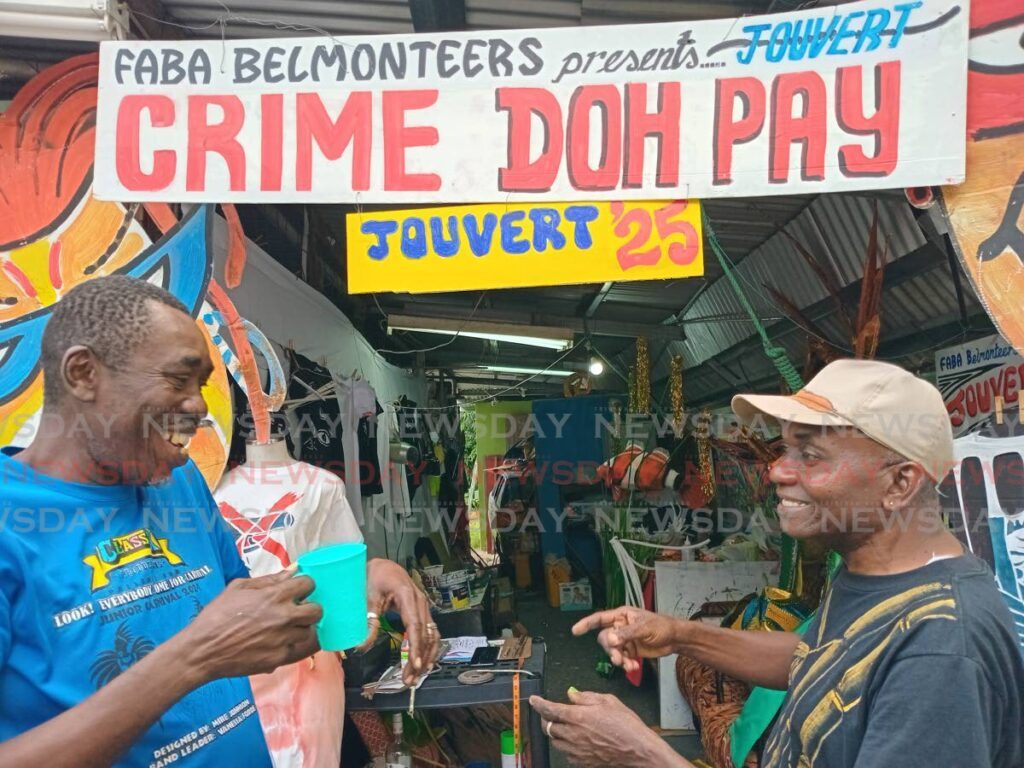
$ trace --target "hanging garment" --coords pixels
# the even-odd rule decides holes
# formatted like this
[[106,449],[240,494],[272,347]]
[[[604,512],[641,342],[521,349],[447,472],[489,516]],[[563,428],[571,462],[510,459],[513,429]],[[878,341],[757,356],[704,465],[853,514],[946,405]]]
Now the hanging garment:
[[390,450],[392,440],[396,440],[396,426],[394,410],[391,405],[385,404],[377,418],[375,426],[376,430],[377,459],[378,465],[381,469],[381,477],[382,493],[368,498],[366,513],[369,518],[377,522],[382,520],[386,510],[391,508],[391,490],[390,475],[396,471],[390,460]]
[[[296,560],[303,553],[323,545],[363,540],[347,499],[344,484],[336,475],[306,463],[297,462],[284,465],[238,466],[226,474],[214,494],[222,515],[234,532],[240,555],[253,576],[276,573]],[[250,679],[260,720],[276,768],[337,768],[340,760],[344,704],[344,678],[340,661],[335,653],[321,651],[311,658]]]
[[[342,437],[343,428],[338,400],[330,394],[310,401],[291,409],[289,413],[290,429],[298,448],[298,456],[302,461],[328,470],[344,479],[345,456]],[[288,399],[298,399],[311,397],[314,391],[333,381],[328,369],[292,351],[289,355],[291,366]]]
[[[404,520],[412,515],[412,499],[414,494],[410,494],[406,478],[400,468],[393,465],[388,473],[390,506],[384,513],[392,515],[397,519]],[[401,562],[400,557],[401,553],[396,549],[393,556],[397,560]]]
[[353,409],[358,417],[362,417],[374,415],[378,412],[379,404],[378,405],[375,391],[369,383],[362,379],[357,379],[352,382],[352,403]]
[[427,476],[435,476],[441,473],[439,460],[434,456],[433,443],[430,439],[428,426],[423,411],[417,409],[417,403],[403,396],[399,402],[396,411],[398,422],[398,432],[401,440],[416,447],[421,458],[418,464],[406,464],[406,476],[410,498],[415,496],[416,492]]
[[358,437],[359,416],[357,412],[354,394],[354,380],[334,373],[335,394],[339,407],[344,455],[346,497],[356,519],[361,527],[364,523],[362,496],[359,485],[360,471],[360,459]]
[[361,415],[357,430],[357,439],[359,451],[360,487],[361,497],[366,498],[383,493],[381,470],[378,453],[378,418],[384,411],[374,397],[372,401],[373,408],[372,413]]

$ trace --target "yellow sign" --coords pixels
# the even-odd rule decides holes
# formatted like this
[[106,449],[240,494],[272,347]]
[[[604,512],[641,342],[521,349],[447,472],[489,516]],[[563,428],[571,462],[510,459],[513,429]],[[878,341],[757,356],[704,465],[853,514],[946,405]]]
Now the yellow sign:
[[662,279],[698,276],[704,274],[700,204],[695,200],[534,204],[495,204],[349,214],[347,218],[348,286],[350,293],[385,292],[427,293],[467,290]]
[[96,546],[95,553],[85,557],[82,561],[92,569],[91,589],[94,591],[109,584],[109,572],[141,559],[153,557],[162,557],[172,565],[179,565],[184,561],[168,548],[168,538],[158,538],[150,529],[142,528],[131,533],[106,539]]

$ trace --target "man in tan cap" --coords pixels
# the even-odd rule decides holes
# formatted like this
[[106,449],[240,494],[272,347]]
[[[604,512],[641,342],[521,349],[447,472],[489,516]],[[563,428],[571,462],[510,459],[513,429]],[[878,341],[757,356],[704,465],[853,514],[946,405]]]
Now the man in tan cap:
[[[681,652],[749,684],[788,690],[764,751],[761,763],[765,768],[934,768],[1020,768],[1024,763],[1023,662],[1010,614],[986,565],[965,551],[943,522],[936,486],[953,465],[953,439],[942,397],[932,385],[895,366],[875,361],[841,360],[828,365],[803,390],[791,396],[741,395],[733,399],[733,409],[748,425],[764,420],[781,428],[783,449],[769,472],[780,499],[778,514],[782,530],[798,539],[813,540],[839,552],[845,563],[804,634],[733,631],[625,607],[596,614],[576,624],[574,634],[600,629],[599,640],[616,664],[635,670],[643,659]],[[579,765],[689,765],[612,696],[572,693],[570,706],[532,700],[553,743]]]

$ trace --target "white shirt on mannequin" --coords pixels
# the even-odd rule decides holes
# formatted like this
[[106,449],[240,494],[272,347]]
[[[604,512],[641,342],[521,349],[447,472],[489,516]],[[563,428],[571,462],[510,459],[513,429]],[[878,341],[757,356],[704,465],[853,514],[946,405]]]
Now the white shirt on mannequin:
[[[254,577],[277,572],[294,562],[303,553],[323,545],[364,540],[346,497],[344,482],[328,471],[291,459],[283,439],[263,445],[247,444],[247,463],[228,472],[214,494],[222,515],[234,532],[241,557]],[[320,652],[310,659],[278,669],[271,674],[251,677],[257,708],[275,768],[335,768],[339,765],[344,708],[344,679],[339,659],[335,653]]]

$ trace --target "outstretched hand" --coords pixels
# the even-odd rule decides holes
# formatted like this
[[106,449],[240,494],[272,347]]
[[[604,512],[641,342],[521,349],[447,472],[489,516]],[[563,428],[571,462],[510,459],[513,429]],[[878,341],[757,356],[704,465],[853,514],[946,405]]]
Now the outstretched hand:
[[[403,671],[403,682],[411,687],[421,674],[431,669],[439,654],[439,633],[431,618],[429,601],[422,591],[418,589],[404,568],[398,564],[388,560],[374,558],[367,562],[367,604],[370,611],[379,615],[392,608],[399,612],[410,642],[409,662]],[[370,619],[370,635],[362,647],[369,647],[375,640],[379,630],[379,620]]]
[[583,619],[574,626],[572,631],[575,636],[580,636],[588,632],[599,630],[598,641],[608,654],[612,663],[629,672],[639,670],[642,659],[658,658],[675,652],[678,641],[679,620],[633,607],[622,607],[593,614]]
[[530,698],[530,705],[542,719],[541,726],[554,748],[566,755],[570,765],[586,766],[649,767],[670,768],[692,766],[672,751],[663,740],[617,698],[612,695],[569,690],[570,704],[560,704],[535,696]]

